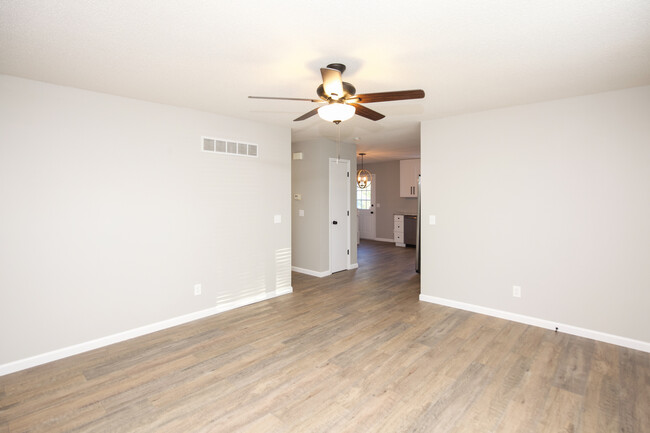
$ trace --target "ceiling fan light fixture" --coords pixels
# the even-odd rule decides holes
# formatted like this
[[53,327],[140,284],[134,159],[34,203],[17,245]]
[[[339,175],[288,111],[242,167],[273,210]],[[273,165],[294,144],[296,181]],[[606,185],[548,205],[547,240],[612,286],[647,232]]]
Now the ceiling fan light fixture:
[[340,121],[344,121],[350,119],[355,113],[355,107],[344,103],[335,102],[321,107],[317,110],[320,117],[324,120],[331,122]]

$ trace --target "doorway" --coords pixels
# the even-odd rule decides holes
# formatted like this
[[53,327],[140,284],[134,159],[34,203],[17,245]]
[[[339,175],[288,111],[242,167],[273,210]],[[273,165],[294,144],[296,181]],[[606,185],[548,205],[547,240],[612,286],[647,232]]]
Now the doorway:
[[330,158],[329,163],[329,241],[330,263],[330,272],[333,273],[349,269],[350,263],[350,161]]
[[357,210],[359,217],[359,229],[360,238],[373,240],[376,239],[376,214],[375,210],[376,196],[376,190],[377,186],[376,179],[376,175],[372,174],[371,183],[365,188],[360,188],[357,184],[357,198],[356,202],[357,206]]

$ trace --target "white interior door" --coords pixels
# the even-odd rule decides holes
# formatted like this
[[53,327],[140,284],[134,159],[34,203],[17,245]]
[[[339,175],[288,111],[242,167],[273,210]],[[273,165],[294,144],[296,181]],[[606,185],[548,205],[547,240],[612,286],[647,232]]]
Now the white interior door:
[[359,226],[360,237],[366,239],[376,239],[376,186],[376,175],[372,173],[372,177],[370,185],[363,189],[357,187],[357,210],[359,217]]
[[331,158],[329,162],[329,199],[330,269],[332,273],[348,269],[349,265],[350,235],[350,176],[349,172],[350,164],[350,160],[339,160]]

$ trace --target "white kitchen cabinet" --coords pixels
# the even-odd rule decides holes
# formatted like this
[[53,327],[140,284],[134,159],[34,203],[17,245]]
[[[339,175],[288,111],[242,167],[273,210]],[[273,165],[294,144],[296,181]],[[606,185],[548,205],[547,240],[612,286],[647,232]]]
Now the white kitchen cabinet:
[[400,160],[400,197],[418,197],[418,180],[420,173],[420,159],[413,159],[409,160]]
[[405,247],[404,238],[404,215],[394,215],[394,241],[397,246],[401,247]]

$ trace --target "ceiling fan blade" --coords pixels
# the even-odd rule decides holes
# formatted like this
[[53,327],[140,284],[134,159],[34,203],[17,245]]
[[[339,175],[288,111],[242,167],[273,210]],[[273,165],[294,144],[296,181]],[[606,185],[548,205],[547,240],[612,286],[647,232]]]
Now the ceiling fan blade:
[[261,99],[282,100],[288,100],[299,101],[320,102],[324,102],[320,99],[299,98],[278,97],[274,97],[254,96],[248,96],[248,98],[255,99]]
[[425,94],[423,90],[419,89],[414,90],[397,91],[363,94],[359,94],[350,98],[352,100],[356,100],[361,103],[367,103],[391,101],[401,100],[416,99],[424,98]]
[[318,110],[319,107],[310,111],[295,119],[293,120],[296,121],[301,121],[311,117],[317,114]]
[[333,99],[338,99],[344,96],[342,80],[340,71],[335,69],[327,68],[320,68],[322,74],[324,90],[325,94]]
[[382,114],[356,103],[351,103],[348,105],[354,106],[356,110],[355,113],[356,114],[374,121],[380,120],[386,116]]

